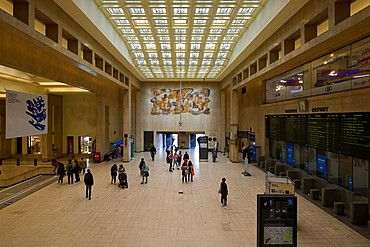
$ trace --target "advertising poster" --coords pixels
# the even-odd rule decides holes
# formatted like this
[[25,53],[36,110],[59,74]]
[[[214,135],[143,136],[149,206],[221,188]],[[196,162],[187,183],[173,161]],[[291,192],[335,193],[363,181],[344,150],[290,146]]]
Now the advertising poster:
[[46,134],[48,133],[48,118],[47,114],[48,104],[48,100],[47,95],[40,95],[21,92],[9,90],[6,90],[6,139],[28,136]]

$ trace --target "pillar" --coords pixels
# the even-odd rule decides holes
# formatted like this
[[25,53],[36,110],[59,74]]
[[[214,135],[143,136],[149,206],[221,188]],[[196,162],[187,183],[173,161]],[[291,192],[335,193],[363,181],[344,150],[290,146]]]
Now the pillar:
[[131,138],[130,140],[131,132],[131,86],[128,90],[124,90],[123,93],[123,99],[122,97],[123,103],[123,162],[129,162],[131,158]]
[[239,90],[235,89],[231,91],[231,102],[232,102],[230,111],[231,113],[230,120],[230,133],[229,152],[229,157],[231,162],[235,162],[238,163],[239,161],[238,138],[237,140],[238,122],[238,91]]
[[225,90],[221,90],[221,94],[220,115],[220,122],[219,129],[220,137],[218,141],[219,141],[219,149],[222,153],[225,150],[226,136],[225,130],[226,126],[226,94]]

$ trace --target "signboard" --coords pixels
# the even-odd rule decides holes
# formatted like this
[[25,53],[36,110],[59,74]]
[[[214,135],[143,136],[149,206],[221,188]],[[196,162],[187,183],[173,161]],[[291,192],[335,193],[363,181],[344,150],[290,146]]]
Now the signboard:
[[199,149],[199,161],[203,162],[201,161],[207,162],[208,160],[208,137],[206,136],[200,136],[202,137],[198,137]]
[[10,90],[6,90],[6,139],[28,136],[46,134],[48,133],[48,100],[47,95],[41,95],[19,92]]
[[294,166],[295,166],[294,153],[294,145],[291,143],[287,143],[287,164]]
[[273,195],[257,194],[257,246],[260,247],[270,246],[289,247],[297,247],[297,199],[295,196],[281,195]]
[[321,173],[325,175],[325,180],[327,180],[327,171],[326,160],[326,156],[317,154],[317,172]]
[[237,137],[240,138],[248,138],[248,131],[237,131]]

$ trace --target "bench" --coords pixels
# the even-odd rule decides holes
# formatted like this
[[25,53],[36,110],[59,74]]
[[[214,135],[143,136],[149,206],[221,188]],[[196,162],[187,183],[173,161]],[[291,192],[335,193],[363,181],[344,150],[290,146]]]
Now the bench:
[[342,202],[334,202],[334,213],[338,215],[344,215],[344,203]]
[[310,189],[310,191],[309,195],[312,200],[319,200],[319,190],[317,189]]
[[322,188],[322,205],[326,207],[330,207],[333,206],[335,201],[339,202],[340,201],[344,201],[344,199],[341,195],[343,191],[340,190],[335,188]]
[[368,220],[368,213],[369,215],[368,207],[368,203],[366,202],[351,202],[350,207],[350,219],[351,223],[356,225],[367,224]]

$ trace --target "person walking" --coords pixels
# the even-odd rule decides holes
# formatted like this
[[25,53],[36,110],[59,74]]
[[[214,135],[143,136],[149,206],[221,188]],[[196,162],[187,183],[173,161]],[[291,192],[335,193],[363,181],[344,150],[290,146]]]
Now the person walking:
[[55,176],[56,174],[57,176],[57,172],[56,172],[58,168],[58,163],[54,158],[52,161],[52,166],[54,166],[53,172]]
[[155,156],[156,152],[156,149],[154,145],[153,144],[150,150],[150,154],[151,154],[152,161],[154,161]]
[[79,182],[80,180],[79,173],[81,170],[81,168],[78,161],[77,160],[76,158],[74,161],[74,169],[75,177],[76,181],[74,182]]
[[82,170],[82,174],[85,174],[85,170],[87,166],[86,162],[83,157],[82,159],[81,157],[80,165]]
[[145,162],[142,169],[142,180],[141,184],[144,184],[144,176],[145,178],[146,179],[145,184],[148,182],[149,170],[149,168]]
[[169,171],[172,172],[173,172],[172,165],[173,157],[171,153],[170,153],[168,157],[167,158],[167,162],[169,165]]
[[229,208],[227,206],[227,199],[228,191],[227,187],[226,180],[225,178],[222,178],[222,183],[221,181],[219,192],[221,195],[221,201],[222,205],[225,209],[229,210]]
[[183,157],[184,161],[184,163],[186,163],[187,164],[189,159],[189,155],[186,151]]
[[57,175],[59,175],[58,183],[59,183],[63,184],[63,180],[65,175],[65,171],[64,164],[59,162],[58,165]]
[[194,169],[193,165],[191,161],[189,161],[188,164],[188,181],[191,182],[189,181],[193,182],[194,170]]
[[173,156],[173,169],[178,168],[179,170],[179,165],[181,165],[177,163],[178,155],[176,152],[176,150]]
[[166,156],[168,157],[170,153],[170,149],[169,146],[167,146],[166,151]]
[[93,176],[90,169],[87,169],[87,172],[84,177],[84,182],[86,186],[86,198],[90,197],[89,198],[90,201],[91,199],[91,194],[92,186],[94,185]]
[[68,164],[66,166],[68,178],[68,184],[71,184],[69,183],[73,184],[73,178],[74,166],[71,159],[69,161],[68,159]]
[[187,182],[188,169],[187,164],[183,163],[181,168],[182,172],[182,180],[183,184],[185,180],[186,184]]
[[214,149],[212,151],[212,158],[213,162],[216,162],[217,156],[217,151],[218,150]]
[[111,168],[111,183],[112,185],[114,181],[114,184],[116,184],[117,170],[117,166],[115,163]]
[[145,163],[144,158],[141,158],[141,161],[139,165],[140,174],[142,177],[142,171],[144,170],[142,170]]

